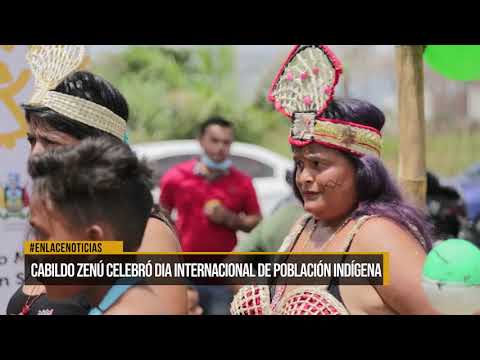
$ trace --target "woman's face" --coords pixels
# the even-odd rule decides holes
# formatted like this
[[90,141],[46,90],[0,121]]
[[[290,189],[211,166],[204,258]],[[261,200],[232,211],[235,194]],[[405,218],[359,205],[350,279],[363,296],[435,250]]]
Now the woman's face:
[[326,223],[331,222],[343,221],[352,211],[357,203],[356,182],[355,168],[348,158],[343,155],[338,151],[314,143],[303,147],[295,147],[293,155],[296,167],[296,184],[303,198],[305,210],[310,213],[317,219]]
[[27,137],[31,147],[31,155],[39,154],[44,152],[47,149],[60,146],[71,145],[75,145],[79,143],[79,140],[65,133],[49,128],[42,127],[29,125],[29,129]]

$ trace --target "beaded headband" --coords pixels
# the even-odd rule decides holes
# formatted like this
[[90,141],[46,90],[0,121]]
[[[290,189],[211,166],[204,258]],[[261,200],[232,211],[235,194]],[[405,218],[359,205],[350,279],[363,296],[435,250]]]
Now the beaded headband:
[[47,107],[65,116],[87,125],[111,134],[124,141],[126,137],[127,124],[125,120],[107,108],[88,100],[54,91],[53,90],[69,75],[78,70],[85,58],[85,47],[82,45],[32,45],[29,50],[26,57],[34,77],[34,91],[28,105],[42,106]]
[[324,45],[296,45],[289,54],[287,59],[276,76],[270,89],[268,98],[275,106],[276,110],[290,118],[292,123],[289,139],[290,144],[297,146],[304,146],[314,142],[359,156],[368,155],[380,156],[382,144],[381,134],[377,129],[339,119],[329,119],[321,116],[333,99],[335,89],[342,71],[342,66],[339,60],[329,48]]

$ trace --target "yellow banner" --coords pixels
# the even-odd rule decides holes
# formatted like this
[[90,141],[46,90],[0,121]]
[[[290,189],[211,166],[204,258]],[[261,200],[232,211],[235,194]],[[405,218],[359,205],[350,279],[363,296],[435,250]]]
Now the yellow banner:
[[123,253],[123,241],[25,241],[24,246],[24,255],[80,255],[101,254],[106,255]]

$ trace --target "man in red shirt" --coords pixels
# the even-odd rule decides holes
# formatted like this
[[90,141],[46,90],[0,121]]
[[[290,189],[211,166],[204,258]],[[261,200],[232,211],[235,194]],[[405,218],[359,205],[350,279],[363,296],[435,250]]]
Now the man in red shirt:
[[[193,159],[177,165],[173,167],[162,177],[160,187],[161,191],[160,202],[163,208],[167,211],[177,210],[177,217],[176,226],[180,236],[181,247],[184,252],[231,252],[237,243],[236,231],[250,232],[261,220],[261,212],[251,178],[234,167],[229,157],[231,145],[234,139],[234,130],[232,124],[220,117],[214,117],[209,119],[200,126],[199,142],[204,152],[200,159]],[[217,302],[224,298],[226,288],[215,286],[213,287],[199,287],[201,301],[206,297],[210,298],[214,297]],[[204,306],[205,313],[228,313],[228,309],[210,311]],[[229,304],[222,304],[221,308]]]
[[231,252],[237,243],[236,231],[250,232],[261,220],[260,209],[251,178],[233,166],[229,157],[230,149],[234,136],[233,127],[229,122],[221,118],[215,117],[208,120],[201,125],[199,141],[204,153],[200,159],[193,159],[174,166],[163,176],[160,185],[161,191],[160,202],[166,211],[176,209],[178,218],[176,223],[183,251],[188,252]]

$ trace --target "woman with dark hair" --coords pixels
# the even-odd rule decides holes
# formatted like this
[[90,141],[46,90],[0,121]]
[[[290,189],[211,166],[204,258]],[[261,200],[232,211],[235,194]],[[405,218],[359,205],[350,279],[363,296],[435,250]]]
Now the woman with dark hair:
[[[120,142],[127,142],[126,128],[129,114],[128,105],[122,94],[106,80],[92,73],[77,70],[84,58],[84,47],[73,45],[32,46],[27,57],[35,79],[35,89],[31,100],[24,107],[29,130],[28,139],[31,145],[31,154],[35,155],[56,147],[68,145],[76,145],[89,138],[102,138]],[[154,207],[144,233],[139,252],[174,252],[181,250],[175,233],[166,216],[158,207]],[[7,308],[7,314],[35,314],[46,309],[55,310],[57,304],[48,302],[45,298],[45,287],[24,285],[14,294]],[[185,314],[187,298],[185,286],[152,286],[158,298],[158,308],[160,313],[169,314]],[[72,299],[70,311],[62,307],[61,313],[79,313],[88,311],[88,304],[77,299]],[[142,299],[129,290],[119,301],[132,304],[140,303]],[[42,309],[37,308],[40,303],[44,305]]]
[[[232,305],[232,314],[262,313],[267,314],[312,314],[316,315],[337,314],[425,314],[434,313],[423,291],[421,282],[423,266],[426,254],[432,247],[431,229],[425,214],[406,202],[379,157],[381,152],[381,133],[385,120],[383,113],[376,107],[368,102],[351,99],[333,99],[333,92],[341,71],[341,64],[326,46],[303,45],[295,47],[273,83],[270,96],[277,109],[294,120],[289,139],[295,163],[294,179],[294,190],[308,214],[300,219],[282,245],[279,252],[390,252],[390,286],[367,285],[363,286],[341,285],[338,278],[331,278],[329,285],[310,287],[279,285],[272,288],[260,288],[244,287],[236,296]],[[271,301],[260,305],[255,309],[251,309],[252,294],[271,295]]]

